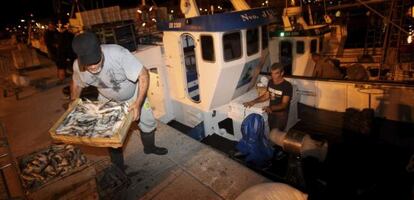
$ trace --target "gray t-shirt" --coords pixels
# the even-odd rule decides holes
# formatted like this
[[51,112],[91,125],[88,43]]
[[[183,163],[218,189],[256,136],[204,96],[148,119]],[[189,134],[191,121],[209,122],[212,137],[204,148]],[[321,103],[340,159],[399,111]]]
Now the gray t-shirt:
[[97,74],[93,74],[87,71],[80,72],[77,60],[76,59],[73,65],[73,80],[75,84],[82,88],[89,86],[93,86],[97,87],[100,94],[107,99],[110,99],[118,101],[125,101],[131,99],[134,95],[137,85],[137,80],[143,66],[138,59],[125,48],[118,45],[112,44],[110,45],[101,45],[101,47],[104,57],[102,70]]

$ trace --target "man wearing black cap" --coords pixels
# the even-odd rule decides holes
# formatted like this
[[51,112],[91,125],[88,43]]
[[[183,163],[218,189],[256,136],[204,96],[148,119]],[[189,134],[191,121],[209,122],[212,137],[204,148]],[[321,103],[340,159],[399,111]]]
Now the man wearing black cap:
[[149,104],[146,98],[146,94],[149,86],[149,75],[147,70],[134,55],[130,53],[127,49],[115,44],[100,44],[99,40],[95,34],[91,32],[84,32],[74,37],[72,44],[72,48],[77,55],[77,60],[74,61],[73,68],[73,80],[71,90],[71,99],[79,98],[81,89],[87,86],[95,86],[99,92],[98,100],[103,101],[113,100],[120,101],[132,101],[129,109],[133,114],[134,119],[140,123],[138,125],[141,131],[141,139],[144,146],[144,153],[149,154],[151,153],[159,155],[168,154],[168,149],[155,146],[154,141],[154,134],[156,126],[156,122]]

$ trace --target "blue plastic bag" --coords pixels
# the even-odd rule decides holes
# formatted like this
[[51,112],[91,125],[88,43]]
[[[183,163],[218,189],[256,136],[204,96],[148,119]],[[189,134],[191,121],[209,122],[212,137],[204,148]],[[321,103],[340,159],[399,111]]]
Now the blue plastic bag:
[[272,158],[274,150],[270,142],[265,136],[265,123],[263,118],[260,114],[252,113],[246,117],[243,121],[241,125],[242,138],[236,146],[237,150],[246,156],[244,161],[252,163],[255,165],[260,166],[264,165]]

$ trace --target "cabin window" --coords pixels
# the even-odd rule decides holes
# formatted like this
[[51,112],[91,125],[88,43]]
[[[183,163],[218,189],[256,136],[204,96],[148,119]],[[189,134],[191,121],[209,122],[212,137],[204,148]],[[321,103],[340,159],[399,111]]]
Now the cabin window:
[[198,75],[196,58],[195,49],[195,45],[193,37],[189,35],[186,34],[181,36],[181,42],[183,51],[184,59],[185,72],[187,91],[188,96],[193,102],[198,103],[200,102],[200,95],[199,88]]
[[289,41],[281,41],[280,46],[280,62],[283,66],[284,68],[284,74],[287,75],[292,75],[292,71],[293,53],[293,44]]
[[262,49],[266,49],[268,46],[268,27],[266,26],[262,26]]
[[223,35],[223,49],[224,59],[225,61],[229,61],[237,59],[241,57],[242,53],[241,39],[240,32],[233,32],[235,33],[230,33]]
[[251,29],[247,30],[246,38],[247,48],[247,55],[249,56],[258,53],[259,49],[259,33],[258,28],[254,29]]
[[317,41],[318,40],[315,39],[311,40],[310,51],[312,53],[316,53],[317,51]]
[[209,61],[213,61],[214,63],[215,59],[214,48],[213,37],[208,35],[202,35],[200,38],[201,42],[201,46],[202,56],[203,60]]
[[303,54],[305,51],[305,45],[304,41],[297,41],[296,44],[296,53],[299,54]]

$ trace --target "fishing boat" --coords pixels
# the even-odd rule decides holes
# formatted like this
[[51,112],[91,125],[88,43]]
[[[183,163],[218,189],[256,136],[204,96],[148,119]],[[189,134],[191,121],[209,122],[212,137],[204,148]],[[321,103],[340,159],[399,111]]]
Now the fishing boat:
[[[209,138],[218,136],[225,139],[224,145],[233,145],[243,137],[240,128],[245,117],[252,113],[258,113],[266,119],[266,114],[261,110],[265,103],[246,108],[241,104],[258,96],[255,86],[258,80],[257,71],[266,76],[272,63],[281,63],[285,65],[288,81],[292,83],[294,91],[290,104],[288,126],[283,132],[294,133],[299,131],[304,134],[292,134],[298,137],[293,138],[297,148],[301,148],[304,136],[308,135],[321,140],[328,141],[329,147],[326,160],[321,163],[310,161],[308,175],[304,178],[302,173],[305,158],[297,160],[293,163],[279,157],[273,164],[273,171],[249,166],[278,181],[285,181],[306,190],[318,199],[337,199],[389,197],[395,195],[404,199],[410,195],[412,171],[405,169],[413,152],[414,132],[413,122],[414,88],[408,80],[384,80],[371,75],[370,80],[332,79],[312,78],[314,64],[311,58],[312,53],[335,52],[335,56],[346,58],[342,52],[349,51],[340,46],[334,52],[328,42],[334,38],[345,39],[344,35],[332,35],[336,25],[325,24],[317,25],[308,25],[302,17],[302,7],[293,5],[287,7],[281,12],[272,7],[251,8],[243,1],[232,1],[236,11],[201,16],[194,0],[182,0],[180,8],[186,17],[166,22],[159,22],[158,27],[163,33],[163,45],[149,45],[141,47],[135,54],[150,70],[151,82],[148,93],[156,118],[165,123],[175,122],[188,128],[186,133],[197,140],[204,141]],[[393,185],[394,177],[404,177],[402,182]],[[301,172],[287,175],[291,167]],[[409,61],[397,66],[413,66]],[[378,180],[378,175],[384,175],[384,180]],[[382,57],[390,51],[382,50]],[[376,65],[379,75],[381,71],[380,65]],[[342,30],[342,26],[336,26],[337,31]],[[391,187],[388,192],[383,187]],[[338,193],[345,194],[338,198]]]

